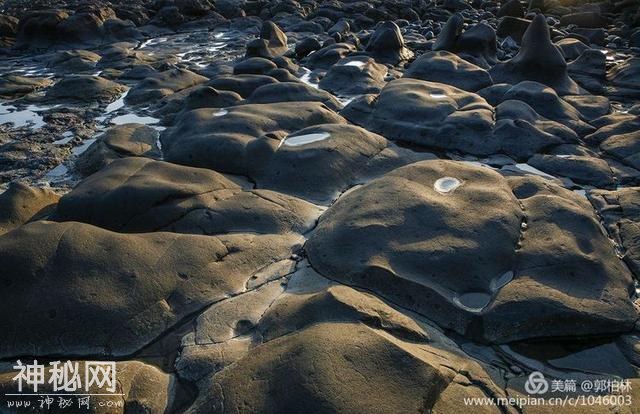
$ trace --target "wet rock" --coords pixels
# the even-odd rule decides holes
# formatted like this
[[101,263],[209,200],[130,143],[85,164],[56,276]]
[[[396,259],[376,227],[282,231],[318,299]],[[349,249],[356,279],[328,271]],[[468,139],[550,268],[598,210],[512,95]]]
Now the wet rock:
[[496,55],[497,47],[496,34],[493,28],[483,23],[480,23],[472,26],[463,32],[464,19],[458,13],[449,18],[439,34],[432,48],[433,51],[448,51],[458,53],[463,58],[483,68],[487,68],[496,63]]
[[[186,95],[182,92],[173,95],[169,95],[165,101],[161,103],[161,107],[155,112],[155,116],[162,118],[164,124],[171,125],[178,116],[183,112],[200,108],[224,108],[238,104],[242,101],[242,97],[235,92],[215,89],[209,86],[199,86],[190,88],[183,92],[190,92]],[[176,95],[184,95],[182,96],[174,96]]]
[[607,33],[604,28],[574,28],[572,32],[587,39],[590,44],[595,45],[601,46],[605,46]]
[[271,58],[282,55],[288,50],[287,41],[287,37],[277,25],[269,20],[263,23],[260,35],[260,38],[252,41],[247,44],[247,57],[256,57]]
[[47,48],[55,46],[65,47],[72,46],[95,46],[111,41],[140,38],[142,36],[133,23],[123,21],[117,18],[113,10],[109,8],[90,5],[84,8],[77,9],[75,13],[69,14],[62,10],[49,10],[35,11],[28,14],[21,19],[17,29],[16,48],[22,49],[33,48]]
[[377,62],[395,64],[409,59],[413,57],[413,52],[405,47],[404,40],[399,28],[394,22],[387,21],[381,24],[371,36],[365,49]]
[[604,84],[606,79],[606,58],[604,54],[597,50],[593,49],[587,49],[575,60],[567,65],[568,71],[572,78],[582,87],[593,93],[603,93],[605,90]]
[[640,118],[633,115],[614,115],[616,114],[602,117],[597,119],[593,122],[599,129],[593,133],[584,138],[587,143],[596,146],[608,139],[616,135],[620,135],[630,133],[637,133],[640,129]]
[[580,90],[577,84],[568,76],[566,62],[559,50],[550,40],[549,29],[545,17],[538,14],[531,23],[523,36],[522,45],[518,54],[508,61],[499,63],[489,71],[495,82],[514,84],[526,80],[530,80],[542,83],[551,87],[560,95],[573,94],[579,94]]
[[244,60],[234,65],[233,72],[235,74],[254,74],[263,75],[267,72],[277,67],[277,65],[270,60],[264,58],[258,57],[252,57]]
[[375,101],[369,99],[370,95],[353,102],[344,109],[342,114],[351,121],[388,138],[401,140],[438,148],[457,149],[472,153],[495,153],[498,145],[489,138],[493,124],[493,108],[479,96],[448,85],[406,78],[387,83]]
[[177,120],[174,127],[167,129],[161,136],[163,152],[167,161],[188,165],[213,169],[234,174],[246,175],[251,164],[258,162],[264,157],[270,156],[287,134],[294,131],[308,126],[327,123],[346,123],[343,119],[325,106],[314,102],[287,102],[270,104],[240,105],[222,111],[217,109],[198,109],[184,113]]
[[355,126],[347,125],[332,125],[327,124],[309,127],[291,134],[285,138],[270,158],[251,163],[250,175],[260,188],[267,188],[298,196],[315,202],[326,203],[336,198],[341,192],[358,183],[364,182],[399,166],[429,157],[431,155],[417,153],[395,146],[382,137]]
[[58,35],[57,26],[69,17],[67,13],[61,10],[52,10],[48,11],[38,11],[30,13],[21,19],[17,29],[17,36],[16,47],[20,48],[41,47],[49,47],[56,39]]
[[500,17],[509,16],[513,17],[520,18],[524,17],[525,11],[521,4],[519,0],[509,0],[502,5],[496,15],[499,19]]
[[[625,331],[636,319],[629,297],[631,277],[614,254],[586,200],[560,187],[527,178],[507,180],[489,169],[448,161],[425,161],[397,169],[378,179],[341,197],[321,218],[306,247],[312,267],[327,277],[372,291],[397,304],[425,315],[442,326],[470,336],[494,342],[506,342],[518,339],[562,335],[580,335],[585,333]],[[590,282],[577,291],[574,278],[588,276]],[[574,320],[569,331],[565,324],[567,320]],[[525,205],[523,211],[516,197]],[[452,248],[459,254],[450,254]]]
[[59,196],[50,190],[45,188],[35,188],[21,182],[12,182],[4,192],[0,194],[0,234],[6,233],[30,221],[50,212],[58,201]]
[[[464,359],[428,346],[421,348],[358,323],[321,323],[262,344],[230,367],[201,381],[199,397],[187,412],[192,413],[226,413],[242,408],[250,411],[273,413],[284,410],[324,412],[369,412],[373,410],[380,413],[413,412],[433,406],[437,398],[455,375],[444,360],[452,359],[457,366],[476,371]],[[265,387],[254,381],[244,386],[246,377],[255,377],[267,371],[271,379]],[[317,370],[318,366],[332,367],[328,370]],[[497,389],[488,381],[488,389]],[[362,346],[353,348],[354,341]],[[364,399],[358,395],[370,395]]]
[[519,18],[507,16],[501,19],[496,31],[497,36],[503,38],[510,37],[518,43],[521,43],[524,34],[532,21],[523,18]]
[[[102,49],[99,51],[102,58],[98,63],[98,68],[124,70],[133,68],[139,65],[157,65],[157,59],[141,51],[133,49],[133,45],[129,43],[117,43]],[[172,59],[168,57],[162,60],[167,63],[171,63]]]
[[615,191],[597,190],[589,192],[590,200],[603,219],[606,226],[613,239],[618,243],[618,247],[625,261],[636,276],[640,275],[640,245],[639,241],[640,229],[640,208],[640,188],[636,187],[629,187],[625,188],[621,188]]
[[484,23],[479,23],[472,26],[462,33],[457,39],[454,51],[463,58],[483,68],[487,69],[496,63],[497,44],[496,33],[492,27]]
[[258,88],[265,85],[277,83],[279,81],[270,76],[264,75],[258,75],[242,74],[244,75],[226,76],[221,76],[214,78],[208,82],[208,85],[216,89],[235,92],[241,96],[246,98]]
[[295,232],[304,233],[312,227],[319,211],[316,207],[295,198],[264,190],[244,191],[240,186],[221,174],[208,170],[185,167],[148,159],[133,157],[117,161],[80,183],[76,188],[61,199],[54,217],[59,221],[79,221],[120,232],[169,231],[194,234],[222,234],[230,232],[279,233]]
[[577,39],[571,38],[564,38],[557,42],[556,44],[560,49],[562,53],[567,60],[575,60],[586,50],[590,48],[588,46]]
[[334,64],[348,55],[356,51],[356,47],[349,43],[335,43],[330,45],[326,46],[307,57],[302,63],[311,69],[330,69]]
[[433,46],[432,50],[436,51],[443,50],[453,50],[455,47],[455,43],[462,32],[464,20],[460,14],[453,14],[447,21],[440,32]]
[[[176,392],[179,388],[175,375],[165,373],[156,367],[137,361],[120,361],[115,363],[116,388],[114,392],[124,404],[117,409],[113,397],[94,397],[97,401],[90,407],[85,409],[87,413],[98,414],[123,414],[134,407],[142,412],[162,412],[169,410],[177,409]],[[17,382],[11,379],[15,376],[15,370],[0,374],[0,389],[4,393],[19,393]],[[56,393],[52,384],[56,382],[49,365],[44,371],[43,383],[39,385],[39,389],[46,393]],[[83,386],[85,379],[84,375],[89,362],[72,360],[68,362],[72,367],[67,372],[79,374]],[[96,394],[104,393],[106,386],[100,387],[95,383],[85,391]],[[64,366],[68,361],[62,361],[57,364],[58,369],[66,369]],[[23,364],[28,363],[23,360]]]
[[19,20],[13,16],[2,14],[0,14],[0,37],[14,37],[16,36]]
[[319,102],[336,111],[342,108],[342,106],[333,95],[322,90],[312,87],[300,82],[281,82],[264,85],[254,90],[246,100],[247,103],[254,104],[264,104],[282,102]]
[[[250,276],[269,263],[290,256],[294,245],[300,242],[298,236],[264,236],[241,234],[214,237],[168,233],[120,234],[77,222],[58,223],[37,221],[0,237],[0,261],[3,271],[0,276],[3,286],[0,314],[21,316],[1,319],[2,330],[15,339],[0,344],[0,354],[4,358],[23,355],[129,355],[152,341],[184,317],[228,296],[242,292]],[[29,300],[43,291],[48,292],[34,303]]]
[[312,37],[307,37],[296,43],[295,48],[296,58],[301,59],[307,56],[312,52],[316,51],[322,48],[321,44],[316,38]]
[[560,19],[560,23],[563,25],[575,25],[579,27],[588,28],[599,28],[606,27],[610,23],[609,19],[603,16],[598,12],[590,11],[584,11],[586,12],[581,12],[563,15]]
[[209,0],[176,0],[175,3],[178,8],[182,14],[194,16],[203,16],[210,12],[214,6]]
[[524,81],[515,85],[508,90],[501,100],[519,100],[525,102],[541,115],[549,119],[562,124],[572,129],[581,136],[593,132],[594,128],[582,120],[581,113],[575,108],[560,97],[552,88],[537,82],[528,81]]
[[640,168],[640,143],[638,140],[638,131],[609,136],[600,145],[601,150],[619,160],[637,169]]
[[75,162],[75,166],[77,170],[86,176],[91,174],[105,167],[115,160],[128,157],[145,157],[155,159],[159,159],[162,155],[160,150],[157,145],[158,133],[155,129],[141,124],[125,124],[110,128],[97,138],[80,156]]
[[568,95],[563,97],[563,99],[577,109],[585,120],[590,121],[608,114],[611,112],[611,105],[609,99],[603,96],[591,95],[580,95],[572,96]]
[[194,86],[207,82],[208,78],[185,69],[173,69],[162,72],[160,72],[148,78],[139,83],[130,90],[125,99],[127,103],[135,105],[152,102],[159,99]]
[[54,69],[57,72],[81,72],[94,70],[98,62],[101,58],[101,56],[95,53],[85,50],[72,50],[70,51],[63,51],[59,52],[51,59],[47,62],[47,66]]
[[332,66],[323,78],[319,81],[319,87],[332,93],[337,95],[346,96],[373,93],[377,93],[381,90],[385,83],[384,79],[388,71],[385,66],[377,63],[371,58],[363,56],[355,56],[342,59]]
[[527,161],[528,164],[548,174],[555,176],[567,177],[579,184],[585,184],[594,186],[600,188],[611,188],[615,182],[611,169],[605,161],[598,158],[587,156],[565,155],[543,155],[537,154]]
[[531,108],[504,104],[497,111],[478,95],[444,84],[405,78],[388,83],[376,99],[369,95],[354,101],[340,113],[351,121],[388,138],[414,143],[418,145],[442,149],[455,150],[478,155],[490,155],[501,151],[518,158],[527,157],[548,146],[575,141],[576,137],[571,130],[542,117]]
[[461,89],[474,92],[491,85],[493,83],[491,77],[487,71],[460,58],[454,54],[446,51],[438,51],[424,54],[410,64],[403,77],[418,79],[452,85]]
[[127,88],[125,86],[98,76],[84,75],[74,75],[63,78],[46,91],[45,100],[66,100],[88,102],[96,102],[103,104],[112,102],[125,92]]
[[612,90],[608,90],[609,94],[612,95],[631,98],[640,96],[640,58],[634,57],[616,65],[607,72],[607,78],[613,86]]
[[27,77],[15,75],[5,75],[0,77],[0,98],[7,99],[14,99],[42,89],[52,84],[54,82],[47,78],[41,78]]
[[[558,122],[547,119],[539,114],[525,102],[514,100],[505,100],[498,105],[495,110],[497,120],[495,134],[502,137],[503,147],[508,148],[507,152],[518,157],[525,157],[553,145],[577,142],[579,138],[574,131]],[[509,136],[514,133],[517,138]]]

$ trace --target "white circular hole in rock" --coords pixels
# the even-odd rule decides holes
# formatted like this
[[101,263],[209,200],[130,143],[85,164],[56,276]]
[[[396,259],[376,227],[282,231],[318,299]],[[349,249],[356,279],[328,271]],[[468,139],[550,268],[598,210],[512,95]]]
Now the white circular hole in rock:
[[456,178],[452,177],[443,177],[439,179],[434,183],[434,189],[438,192],[444,194],[451,192],[460,186],[462,182]]
[[290,146],[300,146],[308,144],[315,142],[324,140],[330,137],[330,134],[326,132],[322,132],[320,133],[314,133],[296,136],[291,137],[287,137],[284,142],[285,145]]
[[228,112],[226,109],[221,109],[213,113],[214,116],[219,117],[223,116],[229,113]]
[[360,68],[365,67],[363,66],[367,63],[366,62],[357,60],[351,60],[351,61],[344,63],[343,67],[344,66],[352,66]]
[[503,274],[495,279],[491,280],[490,287],[492,291],[495,291],[503,287],[507,284],[513,279],[514,273],[513,271],[508,271]]
[[481,312],[489,303],[492,297],[488,294],[483,292],[469,292],[453,298],[453,303],[457,306],[467,311],[476,313]]

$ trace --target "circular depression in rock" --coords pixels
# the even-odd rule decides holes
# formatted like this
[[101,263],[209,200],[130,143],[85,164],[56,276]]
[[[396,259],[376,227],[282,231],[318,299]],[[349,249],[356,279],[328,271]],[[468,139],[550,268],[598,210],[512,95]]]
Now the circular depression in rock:
[[443,177],[439,179],[434,183],[434,189],[438,192],[444,194],[449,193],[453,191],[463,183],[459,179],[452,177]]
[[287,137],[284,142],[284,145],[291,146],[300,146],[327,139],[330,137],[330,134],[326,132],[319,133],[314,133],[296,136]]

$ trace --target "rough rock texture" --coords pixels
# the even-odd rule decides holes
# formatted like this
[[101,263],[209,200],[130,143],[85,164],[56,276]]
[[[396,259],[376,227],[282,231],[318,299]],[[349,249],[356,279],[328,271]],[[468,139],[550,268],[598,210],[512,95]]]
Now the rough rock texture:
[[98,76],[81,75],[64,78],[47,90],[45,97],[48,100],[60,99],[65,100],[88,102],[109,103],[117,99],[126,90],[125,86]]
[[76,168],[85,175],[89,175],[105,167],[115,160],[128,157],[144,157],[156,159],[161,157],[161,152],[157,145],[158,133],[155,129],[141,124],[124,124],[126,125],[115,126],[109,129],[103,134],[79,157],[75,164]]
[[[636,319],[629,296],[632,289],[631,275],[619,262],[586,201],[556,186],[525,179],[508,181],[489,169],[444,161],[425,161],[400,168],[344,196],[320,219],[318,227],[307,244],[311,264],[322,274],[332,279],[375,292],[403,307],[419,312],[445,327],[474,338],[500,342],[507,342],[520,339],[563,335],[564,321],[572,319],[573,333],[589,334],[622,331],[630,328]],[[574,277],[590,278],[578,291]]]
[[546,147],[575,140],[576,134],[558,124],[549,122],[529,107],[523,108],[511,105],[494,109],[481,96],[444,84],[406,78],[389,82],[377,98],[367,95],[351,103],[341,112],[348,120],[391,139],[405,141],[424,146],[452,150],[457,150],[473,154],[486,155],[501,151],[518,158],[529,156]]
[[452,53],[444,51],[427,53],[423,55],[414,61],[404,73],[404,77],[419,79],[429,81],[449,84],[461,89],[474,92],[491,85],[493,83],[491,77],[487,71],[458,57]]
[[361,56],[355,56],[342,59],[335,64],[319,82],[319,87],[332,93],[338,95],[347,96],[374,93],[379,93],[385,83],[385,77],[388,71],[385,66],[375,62],[374,59]]
[[526,80],[536,81],[552,87],[558,93],[562,95],[579,93],[579,86],[568,76],[566,61],[558,48],[551,42],[547,23],[544,15],[537,15],[531,23],[523,36],[522,44],[519,53],[513,58],[503,63],[499,63],[490,70],[491,75],[496,82],[516,83]]
[[[223,235],[218,237],[186,235],[171,233],[120,234],[77,222],[57,223],[39,220],[0,237],[0,264],[4,270],[0,276],[3,286],[0,314],[20,316],[0,320],[1,329],[14,340],[0,344],[0,355],[4,358],[28,354],[110,355],[119,356],[131,354],[153,340],[184,317],[212,303],[243,291],[250,276],[274,260],[288,257],[299,238],[293,235],[284,236],[243,234]],[[31,302],[37,294],[39,300]]]
[[211,109],[198,109],[187,112],[178,119],[173,127],[168,129],[160,136],[166,161],[188,165],[209,168],[222,172],[245,175],[252,164],[271,154],[286,134],[307,126],[326,123],[345,123],[343,119],[322,104],[311,102],[287,102],[268,104],[242,105],[223,110]]
[[272,233],[307,232],[314,223],[319,212],[318,208],[295,198],[264,190],[243,191],[240,186],[221,174],[208,170],[182,166],[143,158],[132,157],[116,161],[87,179],[60,200],[55,215],[57,221],[80,221],[116,231],[125,232],[173,231],[181,233],[204,234],[223,234],[232,232]]
[[417,154],[394,145],[382,137],[355,126],[345,125],[324,124],[310,127],[295,132],[286,137],[270,157],[265,157],[250,165],[250,177],[257,183],[258,187],[272,189],[322,203],[335,199],[343,191],[358,183],[366,181],[399,166],[421,159],[427,158],[430,154]]
[[[137,361],[125,361],[116,363],[115,369],[117,381],[116,392],[118,400],[124,401],[124,405],[117,409],[112,397],[107,397],[108,401],[101,401],[101,404],[94,404],[88,408],[77,409],[90,413],[101,414],[117,413],[123,414],[128,410],[134,409],[149,412],[158,413],[177,408],[174,400],[174,393],[177,387],[175,383],[176,379],[175,375],[165,373],[153,366]],[[16,382],[12,379],[16,373],[10,371],[5,373],[0,373],[0,389],[3,393],[19,393]],[[54,379],[48,366],[44,374],[45,383],[40,385],[42,392],[54,393],[53,385],[50,380]],[[78,366],[77,372],[84,375],[88,361],[69,361],[72,367]],[[103,387],[93,384],[88,391],[96,394],[105,392]],[[64,365],[68,361],[59,361],[58,368]],[[38,407],[36,400],[31,403]],[[26,413],[31,408],[23,410]],[[52,402],[51,407],[55,407]]]
[[50,190],[31,187],[23,183],[17,182],[13,182],[6,191],[0,194],[0,234],[6,233],[33,219],[35,219],[52,209],[58,201],[59,196]]
[[209,80],[205,77],[184,69],[174,69],[159,73],[146,79],[130,90],[126,97],[127,102],[133,104],[144,104],[161,98],[171,94],[208,81]]

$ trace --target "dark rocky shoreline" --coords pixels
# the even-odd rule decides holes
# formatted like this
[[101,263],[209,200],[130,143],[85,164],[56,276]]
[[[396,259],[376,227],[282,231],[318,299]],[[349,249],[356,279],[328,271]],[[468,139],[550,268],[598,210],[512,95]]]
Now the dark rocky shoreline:
[[[15,360],[117,361],[123,405],[115,411],[95,405],[91,412],[202,413],[222,412],[477,413],[637,413],[640,402],[640,208],[640,8],[637,1],[520,0],[255,1],[234,0],[8,1],[0,4],[0,186],[0,394],[12,393]],[[540,372],[550,381],[629,381],[628,400],[574,407],[465,405],[464,398],[519,398],[530,396],[525,386],[531,372]],[[544,396],[621,396],[612,390],[578,390]],[[0,412],[35,412],[7,407],[0,396]]]

